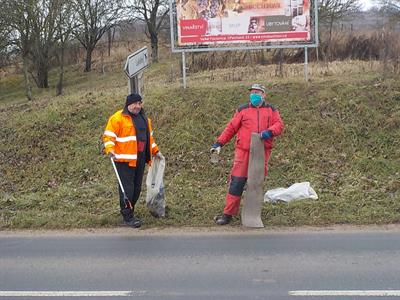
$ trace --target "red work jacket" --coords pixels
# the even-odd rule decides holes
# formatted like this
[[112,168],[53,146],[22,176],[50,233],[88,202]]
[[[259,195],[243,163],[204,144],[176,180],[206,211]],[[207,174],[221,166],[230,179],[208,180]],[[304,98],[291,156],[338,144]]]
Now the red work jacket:
[[274,141],[274,137],[280,135],[283,130],[284,125],[279,113],[272,105],[263,103],[262,107],[254,107],[249,103],[239,107],[236,111],[233,117],[228,124],[217,140],[222,146],[231,140],[233,136],[237,135],[236,140],[235,147],[247,151],[250,149],[251,137],[251,133],[260,133],[265,130],[271,130],[273,137],[264,141],[266,151],[270,151],[272,149]]

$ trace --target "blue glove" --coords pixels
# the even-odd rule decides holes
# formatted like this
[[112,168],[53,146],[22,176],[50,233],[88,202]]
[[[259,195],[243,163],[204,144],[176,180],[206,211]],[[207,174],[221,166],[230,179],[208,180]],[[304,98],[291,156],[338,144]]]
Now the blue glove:
[[262,131],[260,135],[261,139],[266,140],[267,140],[272,137],[273,137],[272,131],[268,130],[264,130],[266,131]]
[[218,142],[217,142],[213,144],[211,148],[216,148],[221,147],[221,144]]

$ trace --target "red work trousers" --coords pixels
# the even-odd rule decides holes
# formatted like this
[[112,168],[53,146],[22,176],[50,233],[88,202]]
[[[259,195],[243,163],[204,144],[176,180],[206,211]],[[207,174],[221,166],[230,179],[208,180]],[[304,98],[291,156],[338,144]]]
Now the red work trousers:
[[[234,161],[229,180],[229,188],[228,192],[226,196],[226,202],[224,210],[224,214],[231,215],[236,215],[239,213],[240,203],[241,197],[243,193],[244,187],[246,183],[248,175],[248,171],[249,159],[250,150],[244,150],[236,147],[235,152]],[[268,163],[271,151],[271,149],[265,149],[265,178],[268,173]]]

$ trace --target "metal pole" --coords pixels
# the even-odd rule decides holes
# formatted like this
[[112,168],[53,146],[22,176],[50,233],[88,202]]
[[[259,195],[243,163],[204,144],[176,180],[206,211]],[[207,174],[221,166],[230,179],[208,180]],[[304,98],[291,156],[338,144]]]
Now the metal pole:
[[303,49],[305,49],[304,54],[305,52],[305,62],[304,66],[305,78],[306,82],[308,82],[308,48],[307,46]]
[[170,28],[171,46],[172,52],[174,52],[175,46],[174,28],[175,27],[174,20],[174,14],[176,17],[176,13],[173,12],[176,12],[173,7],[172,0],[169,1],[169,5],[170,11],[169,9],[170,21]]
[[136,74],[134,77],[128,79],[128,92],[129,94],[134,93],[139,93],[138,86],[138,79]]
[[319,27],[318,12],[318,1],[316,0],[314,0],[314,6],[315,14],[314,12],[315,20],[314,24],[315,34],[315,47],[319,47],[319,32],[318,25]]
[[142,96],[143,101],[144,99],[144,79],[143,72],[141,72],[136,76],[137,78],[137,93]]
[[183,88],[186,89],[186,67],[185,52],[182,52],[182,67],[183,83]]

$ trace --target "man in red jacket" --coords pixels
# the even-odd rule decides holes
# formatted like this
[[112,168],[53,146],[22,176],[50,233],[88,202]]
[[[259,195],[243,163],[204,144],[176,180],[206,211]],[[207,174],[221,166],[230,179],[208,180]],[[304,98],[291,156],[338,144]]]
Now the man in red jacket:
[[249,88],[250,94],[248,103],[240,106],[236,111],[233,117],[210,150],[219,154],[221,147],[227,143],[236,135],[234,163],[230,175],[229,186],[229,190],[226,197],[226,203],[223,214],[215,218],[216,224],[221,225],[225,225],[231,222],[233,215],[237,215],[239,211],[241,197],[247,180],[251,138],[251,133],[260,133],[260,138],[264,141],[265,157],[265,176],[267,176],[268,170],[268,163],[274,140],[274,137],[280,135],[284,127],[279,112],[270,104],[265,104],[266,92],[266,88],[259,84],[254,84]]

